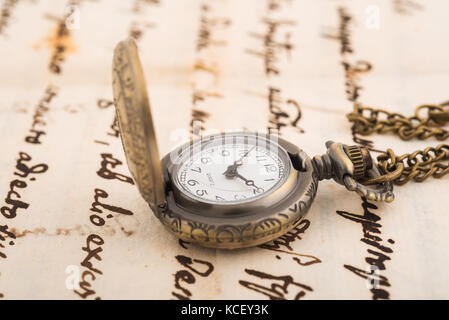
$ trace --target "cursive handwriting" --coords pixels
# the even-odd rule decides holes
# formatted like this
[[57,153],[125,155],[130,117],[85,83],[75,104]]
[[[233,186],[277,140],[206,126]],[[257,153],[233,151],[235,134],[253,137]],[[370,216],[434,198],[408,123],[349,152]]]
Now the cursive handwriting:
[[154,23],[148,21],[147,19],[146,8],[150,5],[156,6],[160,4],[160,0],[134,0],[132,7],[132,13],[137,16],[131,23],[129,27],[129,36],[133,38],[138,41],[144,36],[146,29],[150,29],[155,27]]
[[[363,87],[360,83],[360,75],[370,72],[373,67],[372,63],[365,60],[359,60],[355,62],[349,61],[350,56],[354,54],[355,51],[351,42],[351,35],[350,24],[353,20],[352,16],[345,7],[340,7],[337,9],[340,20],[338,29],[335,34],[324,32],[321,37],[332,40],[337,40],[340,44],[340,54],[342,58],[341,63],[343,67],[345,76],[345,91],[347,100],[355,104],[361,103],[359,101],[360,93]],[[361,138],[355,130],[355,126],[352,126],[351,130],[353,141],[360,146],[365,147],[372,151],[381,152],[375,148],[372,140]]]
[[246,288],[254,291],[266,296],[271,300],[288,300],[286,299],[298,300],[304,297],[307,292],[314,291],[310,286],[294,281],[293,277],[289,275],[277,276],[263,272],[251,269],[245,269],[246,273],[259,279],[269,281],[267,286],[253,282],[243,280],[239,280],[239,284]]
[[[80,290],[74,290],[74,293],[84,299],[97,294],[93,287],[93,282],[104,272],[94,263],[102,260],[100,253],[103,252],[103,247],[105,240],[98,233],[105,234],[108,226],[108,221],[119,216],[133,216],[133,212],[129,210],[106,202],[105,200],[109,198],[108,192],[98,187],[94,189],[93,201],[90,207],[90,213],[89,217],[90,225],[96,228],[100,228],[98,232],[90,232],[85,241],[87,243],[81,249],[86,252],[85,258],[79,264],[84,268],[79,283]],[[134,183],[130,177],[113,171],[117,166],[124,164],[110,153],[101,153],[100,168],[96,173],[100,177],[107,180],[116,180],[133,185]],[[104,99],[98,99],[97,102],[98,109],[107,109],[114,104],[111,100]],[[118,219],[115,219],[116,223],[120,226],[120,230],[127,236],[133,235],[133,231],[128,231],[119,223]],[[110,135],[106,133],[107,137],[112,136],[118,139],[118,135]],[[102,299],[98,295],[94,299]],[[110,145],[107,142],[102,144]]]
[[[19,209],[24,210],[28,209],[30,204],[22,199],[22,197],[20,189],[24,189],[28,187],[29,183],[36,180],[35,175],[45,173],[48,169],[48,165],[44,163],[31,164],[32,158],[30,155],[24,152],[19,152],[19,157],[16,162],[16,170],[13,174],[18,177],[10,182],[9,189],[4,200],[5,204],[0,209],[1,214],[8,219],[12,219],[16,217]],[[5,241],[7,236],[8,237],[15,239],[15,235],[9,230],[7,225],[0,226],[0,241]],[[0,257],[6,258],[6,254],[0,251]],[[15,241],[11,240],[8,244],[13,245]],[[0,244],[0,248],[4,248],[4,244]]]
[[202,277],[207,277],[214,271],[214,266],[210,262],[202,260],[197,259],[193,259],[189,257],[182,255],[178,255],[174,258],[186,269],[178,270],[174,275],[174,285],[178,292],[174,291],[171,293],[174,297],[180,300],[189,300],[192,296],[192,292],[182,285],[182,281],[188,284],[194,284],[196,281],[195,274]]
[[0,211],[3,216],[8,219],[16,218],[18,208],[19,209],[26,209],[29,207],[29,203],[27,203],[21,200],[21,196],[18,189],[25,189],[28,185],[25,178],[29,178],[29,181],[34,181],[37,179],[32,175],[44,173],[48,170],[48,165],[44,163],[37,164],[33,165],[27,164],[32,160],[31,156],[24,152],[19,152],[19,157],[16,163],[16,167],[17,171],[13,174],[23,179],[15,179],[10,182],[10,189],[7,194],[5,201],[6,205],[1,207]]
[[352,20],[352,16],[347,12],[346,8],[342,7],[338,7],[338,12],[340,20],[338,31],[336,34],[326,33],[322,33],[322,37],[333,40],[337,40],[340,44],[340,54],[344,56],[346,54],[350,54],[354,53],[351,42],[349,24]]
[[[304,218],[299,224],[287,233],[272,241],[258,246],[260,248],[270,250],[276,252],[285,254],[292,257],[292,260],[302,266],[308,266],[317,263],[321,263],[320,259],[314,256],[305,254],[298,253],[293,251],[292,243],[298,240],[302,239],[300,235],[306,231],[310,225],[310,221]],[[282,256],[276,255],[276,259],[280,260]]]
[[[200,7],[201,12],[198,33],[196,41],[196,57],[193,66],[193,84],[191,117],[189,122],[190,132],[191,136],[201,136],[206,129],[205,123],[210,116],[205,103],[211,98],[222,98],[222,94],[218,91],[218,84],[220,77],[220,64],[215,49],[226,46],[226,31],[231,24],[231,20],[225,16],[223,16],[219,10],[219,2],[209,1],[206,5],[204,1]],[[204,81],[206,75],[208,81]]]
[[46,133],[42,128],[46,126],[46,122],[43,118],[45,114],[49,111],[50,107],[49,108],[50,103],[57,94],[58,88],[54,86],[48,85],[45,91],[44,95],[40,100],[37,106],[36,106],[31,127],[29,131],[31,134],[25,137],[25,142],[33,144],[41,144],[40,137]]
[[295,46],[290,41],[291,34],[288,32],[284,33],[284,39],[280,41],[276,39],[276,35],[281,26],[291,26],[295,24],[293,21],[287,20],[276,20],[273,18],[263,18],[262,21],[266,27],[267,31],[263,34],[252,32],[249,33],[251,37],[262,40],[263,45],[263,49],[259,51],[252,49],[246,49],[247,53],[263,59],[264,63],[265,74],[268,76],[281,74],[279,68],[276,64],[279,59],[277,55],[283,51],[289,56],[291,51]]
[[17,0],[5,0],[1,8],[0,15],[0,35],[3,34],[12,16],[12,11],[19,1]]
[[[105,241],[99,234],[89,234],[86,239],[86,245],[81,249],[87,253],[80,265],[87,269],[82,272],[79,286],[83,291],[74,290],[75,293],[84,299],[96,293],[95,290],[91,289],[92,283],[87,280],[88,276],[91,281],[95,281],[96,276],[104,274],[99,268],[95,267],[91,260],[94,259],[98,261],[102,261],[100,254],[103,250],[102,246],[104,245]],[[105,199],[109,197],[108,193],[102,189],[96,188],[94,191],[94,200],[91,205],[90,211],[93,212],[89,217],[91,224],[97,227],[103,227],[106,223],[106,219],[111,219],[115,216],[112,213],[127,215],[134,215],[131,211],[120,207],[104,203],[100,201],[100,197]],[[103,216],[99,215],[104,213],[104,209],[108,211],[107,215]]]
[[134,183],[131,177],[129,177],[129,176],[112,171],[112,169],[113,169],[118,166],[123,164],[121,160],[116,159],[111,153],[101,153],[101,157],[102,159],[100,163],[101,167],[97,172],[98,176],[102,177],[102,178],[110,180],[114,179],[122,181],[133,185]]
[[292,127],[296,129],[301,133],[305,133],[303,129],[299,127],[298,123],[302,115],[299,103],[292,99],[283,100],[281,97],[281,89],[275,87],[269,86],[268,101],[270,114],[268,130],[269,133],[273,131],[281,134],[283,128],[288,127]]
[[268,133],[272,133],[281,135],[284,128],[289,127],[293,127],[300,133],[304,133],[303,129],[299,127],[299,121],[302,115],[300,106],[296,99],[291,98],[287,99],[282,99],[281,90],[275,83],[275,78],[281,77],[281,69],[279,65],[281,53],[285,53],[289,59],[294,46],[290,39],[292,34],[290,28],[296,24],[294,21],[284,17],[279,17],[278,11],[283,7],[283,1],[277,0],[268,0],[265,15],[261,20],[266,29],[264,33],[253,32],[249,32],[250,37],[260,40],[262,44],[262,49],[246,49],[245,53],[263,59],[264,67],[264,72],[268,82],[267,90],[268,94],[263,96],[268,98],[268,102],[269,116],[267,129]]
[[198,31],[197,46],[196,45],[197,52],[207,48],[211,46],[226,46],[226,41],[221,39],[214,39],[216,28],[223,28],[228,27],[231,23],[230,19],[225,17],[218,16],[218,17],[208,15],[211,10],[210,5],[202,4],[201,9],[200,26]]
[[[378,285],[373,286],[370,290],[372,294],[372,299],[389,299],[389,294],[386,287],[390,287],[390,284],[388,280],[385,276],[380,276],[372,271],[377,270],[383,271],[386,270],[386,261],[391,260],[389,255],[393,253],[393,250],[387,245],[383,243],[383,239],[380,237],[382,233],[381,230],[382,225],[378,222],[382,219],[370,210],[377,209],[377,206],[367,201],[366,198],[362,198],[363,202],[362,201],[363,214],[360,215],[343,211],[337,211],[337,214],[344,218],[359,224],[362,226],[363,237],[360,240],[368,246],[367,252],[371,255],[365,258],[366,263],[370,266],[375,266],[368,272],[350,265],[345,264],[344,267],[358,276],[370,280],[371,283],[378,283]],[[388,239],[388,244],[394,244],[394,240]]]

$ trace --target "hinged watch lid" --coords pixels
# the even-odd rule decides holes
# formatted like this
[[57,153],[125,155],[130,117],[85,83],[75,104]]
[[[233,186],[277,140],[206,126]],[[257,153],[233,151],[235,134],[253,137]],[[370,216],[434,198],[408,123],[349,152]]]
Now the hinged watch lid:
[[165,196],[162,169],[146,87],[145,81],[135,41],[131,38],[119,43],[114,50],[112,79],[113,83],[113,92],[122,141],[129,169],[142,196],[154,210],[165,203]]

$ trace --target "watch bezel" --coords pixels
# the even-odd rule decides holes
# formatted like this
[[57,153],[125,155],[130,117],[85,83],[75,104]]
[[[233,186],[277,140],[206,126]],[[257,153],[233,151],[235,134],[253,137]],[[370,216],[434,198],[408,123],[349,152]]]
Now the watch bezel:
[[[162,164],[164,169],[166,184],[170,186],[167,197],[172,199],[171,203],[182,209],[188,215],[193,219],[197,216],[205,218],[214,218],[223,219],[252,217],[256,212],[260,215],[270,214],[279,207],[283,207],[284,202],[290,203],[292,197],[294,198],[304,191],[297,187],[301,184],[299,171],[295,169],[289,155],[300,151],[301,150],[277,136],[248,132],[226,132],[224,133],[209,135],[193,141],[184,144],[174,150],[163,159]],[[284,152],[287,158],[286,166],[289,165],[289,172],[284,182],[273,191],[263,197],[231,204],[212,203],[192,198],[179,188],[175,182],[173,175],[176,167],[181,164],[176,162],[182,157],[184,152],[188,152],[189,148],[197,143],[206,144],[215,139],[220,139],[224,136],[232,136],[234,135],[244,135],[255,138],[268,140],[278,148]]]
[[[265,206],[262,203],[258,206],[245,204],[244,210],[228,210],[218,210],[218,206],[214,204],[199,206],[182,203],[174,195],[170,174],[173,164],[169,153],[162,159],[162,163],[166,185],[166,191],[167,205],[155,212],[158,219],[163,223],[166,228],[183,240],[200,244],[207,247],[230,249],[249,247],[261,244],[281,236],[296,226],[307,213],[315,197],[318,185],[318,180],[310,158],[300,148],[285,140],[278,137],[278,144],[286,150],[290,157],[294,170],[290,171],[296,175],[292,181],[293,189],[283,199]],[[180,151],[175,149],[175,155]]]
[[[211,135],[184,145],[179,148],[180,152],[176,150],[176,157],[170,165],[169,170],[173,192],[179,204],[185,207],[197,206],[205,208],[211,205],[216,209],[223,210],[241,211],[242,207],[245,211],[248,206],[265,206],[274,201],[280,201],[284,194],[293,188],[292,183],[296,173],[293,167],[287,151],[276,141],[277,137],[244,132],[230,132],[230,133]],[[178,178],[178,172],[192,154],[191,150],[195,150],[199,152],[210,147],[210,145],[229,144],[229,142],[239,144],[243,142],[253,146],[256,145],[265,147],[272,152],[276,152],[279,159],[284,164],[284,174],[279,181],[268,190],[257,196],[252,197],[245,200],[220,202],[201,198],[193,194],[184,188]],[[276,192],[281,188],[281,192]]]
[[254,201],[251,205],[245,204],[242,210],[229,210],[230,206],[226,206],[224,210],[213,204],[193,205],[184,203],[175,197],[170,175],[173,163],[169,153],[162,159],[162,163],[166,185],[166,191],[167,205],[155,212],[158,219],[172,232],[185,241],[197,243],[207,247],[230,249],[243,248],[258,245],[279,237],[298,225],[309,209],[315,197],[318,185],[318,180],[310,158],[298,147],[285,140],[279,138],[277,143],[286,150],[290,157],[294,170],[290,171],[295,175],[292,181],[293,189],[279,201],[267,204],[253,205],[260,201]]

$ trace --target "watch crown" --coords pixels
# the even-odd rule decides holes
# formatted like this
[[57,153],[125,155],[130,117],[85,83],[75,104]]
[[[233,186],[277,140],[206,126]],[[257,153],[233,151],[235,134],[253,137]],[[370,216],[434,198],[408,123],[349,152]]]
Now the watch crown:
[[386,180],[380,180],[370,184],[366,183],[366,178],[370,179],[383,178],[379,169],[372,159],[369,151],[367,148],[356,146],[349,146],[339,143],[328,141],[326,144],[327,150],[326,154],[319,156],[315,156],[312,160],[312,164],[315,172],[319,180],[333,178],[336,182],[345,186],[349,191],[353,191],[369,200],[392,202],[394,198],[392,181]]
[[354,167],[353,178],[357,180],[364,177],[369,169],[371,169],[373,164],[371,156],[368,149],[354,145],[352,146],[345,146],[344,149],[345,152],[351,161]]

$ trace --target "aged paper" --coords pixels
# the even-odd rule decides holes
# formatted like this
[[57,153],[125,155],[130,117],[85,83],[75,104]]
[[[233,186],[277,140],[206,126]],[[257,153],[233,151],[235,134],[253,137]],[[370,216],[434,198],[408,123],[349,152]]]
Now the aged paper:
[[[117,42],[129,36],[136,37],[147,81],[161,156],[191,136],[226,130],[279,130],[281,136],[299,145],[310,156],[325,153],[325,140],[362,143],[380,151],[390,147],[399,154],[439,143],[435,140],[405,142],[392,135],[363,137],[351,134],[351,125],[345,117],[355,102],[411,115],[418,104],[448,101],[449,65],[448,20],[449,2],[442,0],[372,0],[368,1],[232,0],[175,1],[171,0],[95,1],[1,0],[0,5],[0,151],[0,291],[2,298],[121,299],[420,299],[449,298],[449,276],[446,270],[449,258],[448,178],[395,188],[396,200],[390,204],[367,203],[333,182],[321,182],[312,208],[303,222],[283,238],[256,248],[233,251],[206,249],[180,241],[162,227],[140,195],[129,174],[119,136],[112,99],[111,68],[113,50]],[[192,132],[194,121],[202,121],[201,132]]]

